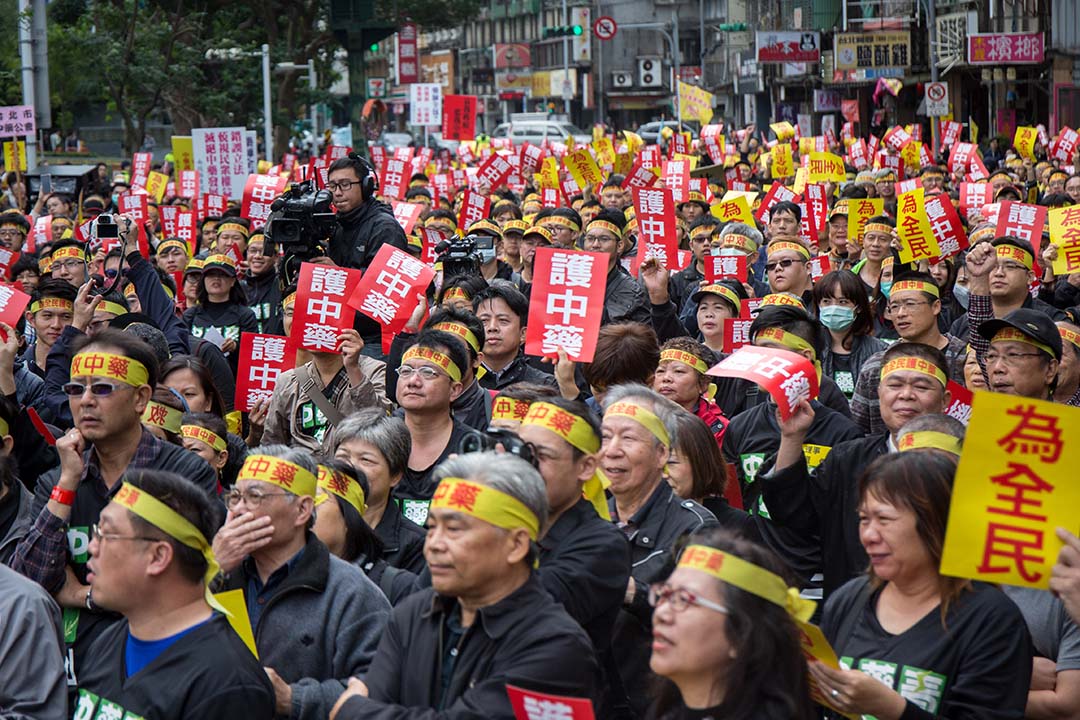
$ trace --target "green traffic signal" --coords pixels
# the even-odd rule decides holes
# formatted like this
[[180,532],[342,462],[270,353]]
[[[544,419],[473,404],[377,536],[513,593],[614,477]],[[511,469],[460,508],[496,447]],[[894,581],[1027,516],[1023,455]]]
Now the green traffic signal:
[[379,44],[377,43],[372,43],[369,48],[370,52],[374,53],[378,52],[379,48]]
[[583,29],[581,25],[574,25],[572,28],[573,35],[578,36],[582,35]]

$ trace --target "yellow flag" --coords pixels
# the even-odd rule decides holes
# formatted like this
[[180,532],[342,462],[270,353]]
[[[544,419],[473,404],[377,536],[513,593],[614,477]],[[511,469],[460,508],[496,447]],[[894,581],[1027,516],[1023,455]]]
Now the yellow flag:
[[541,166],[539,176],[541,189],[546,188],[555,189],[559,188],[558,171],[557,163],[554,157],[548,156],[543,161]]
[[940,248],[931,228],[925,207],[924,189],[920,187],[903,194],[898,198],[896,230],[900,240],[901,246],[899,253],[901,262],[908,263],[918,260],[934,258],[940,256]]
[[17,170],[24,173],[28,170],[27,163],[25,141],[9,141],[3,143],[4,168],[9,172]]
[[979,128],[975,121],[973,117],[969,119],[969,128],[970,142],[977,145],[978,139]]
[[161,202],[165,192],[168,181],[168,176],[162,173],[154,171],[150,171],[147,178],[146,187],[147,192],[153,197],[157,203]]
[[680,100],[680,120],[696,120],[702,125],[708,124],[712,119],[714,112],[713,107],[714,95],[698,87],[686,83],[682,81],[678,81]]
[[579,187],[583,190],[603,181],[603,174],[586,147],[566,154],[563,159],[564,164],[576,181]]
[[1080,486],[1074,475],[1080,464],[1080,410],[1062,404],[990,392],[975,392],[971,418],[955,478],[940,570],[943,575],[1045,589],[1062,544],[1054,532],[1058,526],[1077,532],[1078,524],[1075,509],[1080,506]]
[[613,144],[610,138],[603,136],[594,140],[592,145],[596,152],[596,157],[597,163],[601,166],[613,167],[615,160],[615,152]]
[[174,158],[174,167],[177,172],[185,170],[195,170],[193,147],[193,141],[191,136],[172,136],[171,141],[172,151]]

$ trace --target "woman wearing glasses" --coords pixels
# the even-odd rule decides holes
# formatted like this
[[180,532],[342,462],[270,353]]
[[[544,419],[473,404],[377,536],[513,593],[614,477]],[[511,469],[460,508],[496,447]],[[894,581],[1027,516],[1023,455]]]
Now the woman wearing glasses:
[[786,603],[801,617],[813,611],[813,605],[790,601],[782,563],[766,549],[716,528],[693,533],[674,570],[667,579],[650,587],[649,600],[654,607],[651,669],[663,679],[647,718],[658,720],[808,720],[814,716],[814,706],[810,699],[806,665],[800,646],[799,632]]

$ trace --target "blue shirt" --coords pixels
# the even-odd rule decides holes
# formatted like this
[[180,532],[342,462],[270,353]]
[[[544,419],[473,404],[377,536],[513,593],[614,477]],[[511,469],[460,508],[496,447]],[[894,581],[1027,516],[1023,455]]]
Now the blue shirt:
[[257,628],[262,612],[279,587],[283,584],[289,573],[295,568],[304,552],[304,547],[286,563],[276,570],[269,576],[265,584],[261,580],[255,562],[250,556],[244,560],[247,581],[245,591],[245,599],[253,632]]
[[170,647],[186,635],[210,621],[208,619],[171,636],[157,640],[145,641],[134,637],[128,630],[124,657],[126,675],[127,679],[139,672]]

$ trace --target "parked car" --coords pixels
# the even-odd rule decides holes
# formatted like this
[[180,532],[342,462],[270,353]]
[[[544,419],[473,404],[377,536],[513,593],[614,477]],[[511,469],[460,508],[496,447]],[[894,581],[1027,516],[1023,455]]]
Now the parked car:
[[383,132],[379,137],[374,144],[384,146],[388,152],[392,152],[398,148],[414,146],[416,141],[410,133],[400,132]]
[[499,124],[491,134],[491,138],[510,138],[516,147],[528,142],[535,145],[539,145],[546,139],[550,142],[565,142],[565,138],[569,135],[573,136],[577,144],[589,144],[592,140],[591,134],[568,122],[558,121],[528,120]]
[[[637,133],[647,144],[655,144],[659,142],[662,128],[666,127],[672,129],[672,131],[680,131],[679,123],[674,120],[667,120],[650,122],[640,126]],[[681,131],[690,131],[692,139],[698,138],[698,129],[693,125],[683,121]]]

